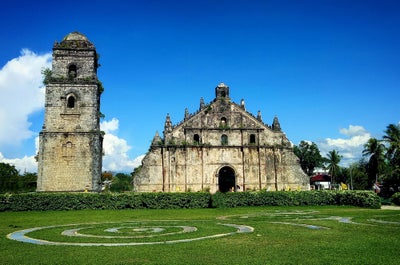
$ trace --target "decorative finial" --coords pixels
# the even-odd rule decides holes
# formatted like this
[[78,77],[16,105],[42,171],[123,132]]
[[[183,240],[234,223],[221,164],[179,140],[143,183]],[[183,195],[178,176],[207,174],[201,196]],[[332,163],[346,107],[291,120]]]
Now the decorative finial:
[[157,145],[161,145],[162,141],[161,136],[160,138],[159,134],[157,130],[156,133],[154,137],[153,136],[152,144],[153,146]]
[[205,106],[203,97],[201,97],[200,100],[200,109],[201,111],[204,107]]
[[172,124],[169,113],[168,113],[166,117],[166,119],[164,129],[164,134],[167,133],[171,132],[172,130]]
[[257,120],[262,121],[261,111],[259,109],[257,115]]
[[189,117],[189,113],[187,108],[185,108],[184,120],[187,120]]
[[277,116],[275,116],[273,121],[272,128],[274,131],[281,131],[281,127]]

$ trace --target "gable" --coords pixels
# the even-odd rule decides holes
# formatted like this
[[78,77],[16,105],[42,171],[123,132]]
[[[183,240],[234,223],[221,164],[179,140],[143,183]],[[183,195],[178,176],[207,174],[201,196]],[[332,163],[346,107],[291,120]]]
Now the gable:
[[210,104],[204,104],[201,100],[200,108],[196,113],[190,114],[185,109],[185,118],[174,127],[168,115],[166,121],[164,135],[166,145],[181,145],[202,144],[214,146],[225,145],[231,145],[240,146],[248,144],[266,145],[270,146],[275,145],[282,145],[289,146],[290,144],[285,135],[280,129],[279,123],[276,117],[271,127],[262,121],[260,113],[256,116],[246,111],[243,100],[240,105],[235,103],[228,97],[230,91],[223,87],[216,90],[216,97]]

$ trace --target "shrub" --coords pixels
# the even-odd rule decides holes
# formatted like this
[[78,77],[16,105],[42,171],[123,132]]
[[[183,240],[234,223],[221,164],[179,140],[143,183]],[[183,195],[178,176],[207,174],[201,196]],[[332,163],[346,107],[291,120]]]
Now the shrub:
[[227,193],[217,193],[212,196],[212,206],[217,208],[224,207],[255,206],[289,206],[312,205],[318,206],[327,205],[349,205],[370,208],[380,208],[380,198],[374,193],[370,191],[292,191],[294,192],[281,191],[271,192],[263,191],[257,192]]
[[393,194],[391,198],[392,203],[396,204],[394,205],[399,205],[400,207],[400,192],[396,192],[398,193]]
[[153,209],[172,208],[209,208],[210,200],[210,193],[26,193],[22,194],[4,194],[0,195],[0,211],[26,211],[67,210],[98,209],[130,209],[149,208]]
[[[326,205],[349,205],[370,208],[380,208],[381,203],[379,197],[374,193],[370,191],[278,191],[274,192],[261,191],[257,192],[242,192],[222,193],[218,192],[212,195],[208,192],[186,193],[164,193],[160,192],[154,193],[34,193],[12,194],[0,194],[0,211],[23,211],[70,210],[93,209],[139,209],[143,208],[156,209],[179,208],[226,208],[250,206],[290,206],[313,205],[317,206]],[[393,203],[399,203],[400,197],[400,192],[393,196]]]

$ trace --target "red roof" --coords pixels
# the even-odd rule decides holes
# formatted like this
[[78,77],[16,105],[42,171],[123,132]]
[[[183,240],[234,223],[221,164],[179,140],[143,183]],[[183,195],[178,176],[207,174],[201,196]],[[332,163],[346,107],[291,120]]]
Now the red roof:
[[329,175],[325,174],[319,174],[317,175],[316,175],[310,178],[310,182],[323,181],[331,182],[329,181],[331,181],[331,177]]

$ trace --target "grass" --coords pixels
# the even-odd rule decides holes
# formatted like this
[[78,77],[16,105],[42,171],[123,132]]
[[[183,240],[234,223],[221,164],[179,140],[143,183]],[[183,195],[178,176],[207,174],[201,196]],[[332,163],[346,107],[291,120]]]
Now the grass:
[[[0,264],[225,264],[398,264],[397,257],[400,246],[400,211],[326,206],[324,207],[257,207],[222,209],[181,209],[159,210],[105,210],[26,212],[0,212]],[[18,230],[45,226],[55,226],[29,233],[29,237],[59,242],[90,242],[113,243],[140,242],[145,243],[187,239],[227,233],[234,234],[228,236],[181,243],[125,246],[80,246],[36,245],[7,239],[6,235]],[[81,237],[61,236],[62,231],[80,227],[79,233],[98,236],[99,237]],[[231,224],[246,225],[254,228],[253,233],[234,233],[237,229],[220,224]],[[183,230],[182,226],[196,227],[196,231],[185,233],[175,233]],[[101,238],[105,235],[116,235],[122,238]],[[110,228],[118,228],[112,233],[103,231]],[[304,227],[305,224],[321,228],[315,229]],[[161,230],[155,233],[152,229]]]

